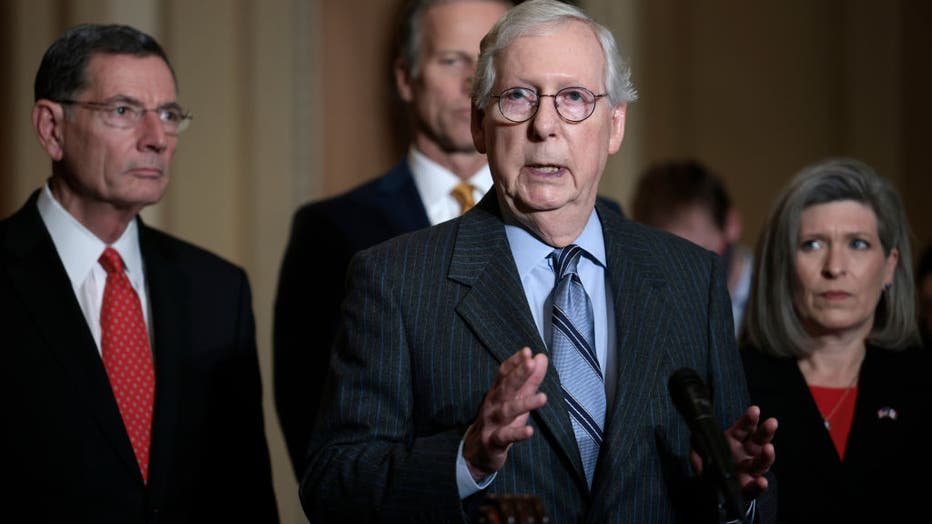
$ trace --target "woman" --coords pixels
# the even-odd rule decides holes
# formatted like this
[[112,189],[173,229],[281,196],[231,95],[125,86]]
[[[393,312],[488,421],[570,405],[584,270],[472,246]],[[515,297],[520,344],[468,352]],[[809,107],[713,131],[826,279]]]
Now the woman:
[[929,418],[928,356],[913,347],[918,345],[908,226],[897,191],[867,165],[853,159],[831,159],[805,168],[787,187],[773,209],[759,240],[752,290],[740,341],[752,403],[760,405],[763,415],[781,420],[773,442],[778,456],[773,467],[780,522],[892,522],[919,509],[929,463],[925,429]]

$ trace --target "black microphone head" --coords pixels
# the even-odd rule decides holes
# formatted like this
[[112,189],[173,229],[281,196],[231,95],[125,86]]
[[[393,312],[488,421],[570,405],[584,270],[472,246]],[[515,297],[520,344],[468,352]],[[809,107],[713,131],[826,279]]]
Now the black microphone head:
[[690,425],[699,418],[712,416],[712,408],[709,390],[696,372],[690,368],[680,368],[671,375],[668,384],[668,388],[675,407]]
[[680,368],[673,373],[667,383],[674,405],[686,422],[693,435],[694,447],[701,457],[705,466],[703,473],[715,479],[721,493],[725,499],[725,507],[729,520],[741,518],[744,507],[743,499],[736,475],[734,461],[724,435],[713,417],[710,392],[698,374],[691,368]]

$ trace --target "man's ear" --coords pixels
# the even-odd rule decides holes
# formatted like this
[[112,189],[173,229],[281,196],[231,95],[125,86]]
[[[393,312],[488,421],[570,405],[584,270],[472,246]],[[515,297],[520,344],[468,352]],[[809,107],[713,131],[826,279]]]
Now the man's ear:
[[414,80],[410,74],[411,73],[400,58],[395,61],[393,69],[396,84],[396,88],[400,98],[406,103],[411,103],[413,96],[413,84]]
[[743,230],[743,222],[740,214],[736,208],[732,207],[726,213],[724,228],[724,234],[727,242],[730,244],[736,243],[740,241]]
[[474,103],[471,103],[471,129],[475,148],[479,153],[486,154],[484,123],[485,111],[476,107]]
[[619,150],[624,136],[627,104],[623,103],[612,108],[611,119],[611,129],[609,141],[609,154],[614,154]]
[[32,115],[33,126],[40,144],[53,161],[61,161],[63,154],[63,136],[62,129],[64,118],[64,110],[60,104],[44,99],[40,99],[34,104]]

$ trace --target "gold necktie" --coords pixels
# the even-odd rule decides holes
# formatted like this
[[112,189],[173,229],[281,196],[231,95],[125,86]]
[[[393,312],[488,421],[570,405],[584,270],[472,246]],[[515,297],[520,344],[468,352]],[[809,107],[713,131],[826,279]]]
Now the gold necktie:
[[451,192],[452,195],[460,205],[462,214],[469,210],[475,203],[473,196],[473,186],[465,182],[461,182],[456,186],[455,186]]

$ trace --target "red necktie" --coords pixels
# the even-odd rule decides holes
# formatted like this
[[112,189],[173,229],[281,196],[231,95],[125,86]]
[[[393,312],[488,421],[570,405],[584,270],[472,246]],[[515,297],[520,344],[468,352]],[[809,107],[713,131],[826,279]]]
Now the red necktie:
[[151,424],[153,411],[155,379],[152,354],[149,346],[148,335],[139,298],[126,276],[121,258],[118,252],[108,246],[98,260],[107,273],[100,314],[102,359],[120,412],[144,480],[147,480],[150,445]]

